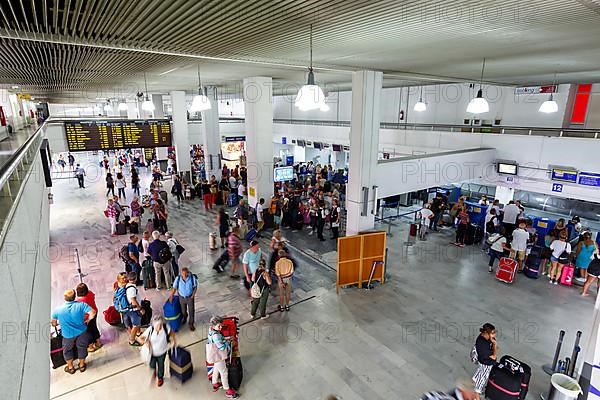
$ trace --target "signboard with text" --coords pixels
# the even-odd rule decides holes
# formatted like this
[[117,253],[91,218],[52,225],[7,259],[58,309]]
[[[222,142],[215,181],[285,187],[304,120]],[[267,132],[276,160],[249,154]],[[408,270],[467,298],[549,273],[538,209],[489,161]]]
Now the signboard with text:
[[600,187],[600,173],[580,172],[579,174],[578,183],[581,185],[587,186]]

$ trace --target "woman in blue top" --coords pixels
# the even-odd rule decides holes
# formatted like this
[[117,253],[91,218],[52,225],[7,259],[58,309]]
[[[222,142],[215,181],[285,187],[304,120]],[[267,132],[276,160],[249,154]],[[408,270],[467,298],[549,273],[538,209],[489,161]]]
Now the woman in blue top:
[[[233,389],[229,387],[228,376],[228,370],[226,362],[232,350],[231,341],[224,337],[221,332],[223,321],[222,317],[213,316],[210,321],[211,327],[209,328],[206,353],[207,353],[207,362],[213,364],[212,384],[214,393],[222,386],[225,391],[226,398],[238,398],[239,394]],[[221,382],[218,381],[220,377]]]
[[578,243],[576,249],[576,261],[575,263],[580,272],[580,276],[584,279],[587,279],[587,269],[591,261],[593,253],[597,250],[595,242],[592,239],[592,234],[587,230],[583,235],[583,240]]

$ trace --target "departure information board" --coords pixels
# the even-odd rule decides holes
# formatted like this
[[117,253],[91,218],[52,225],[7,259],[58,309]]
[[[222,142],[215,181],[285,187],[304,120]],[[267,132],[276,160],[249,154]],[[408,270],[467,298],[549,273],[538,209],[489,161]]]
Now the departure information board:
[[93,120],[87,121],[79,120],[65,122],[65,129],[69,152],[84,151],[111,150],[113,149],[136,148],[167,147],[171,146],[172,140],[170,120]]

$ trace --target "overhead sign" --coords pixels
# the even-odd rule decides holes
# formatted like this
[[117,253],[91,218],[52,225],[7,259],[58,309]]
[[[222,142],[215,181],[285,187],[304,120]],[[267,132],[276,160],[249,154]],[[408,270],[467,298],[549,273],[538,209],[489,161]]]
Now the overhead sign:
[[598,173],[580,172],[579,174],[578,183],[581,185],[597,187],[600,187],[600,174]]
[[577,170],[567,169],[553,168],[551,171],[551,180],[555,180],[567,182],[576,183],[577,181],[577,176],[578,172]]
[[282,144],[284,144],[285,145],[287,141],[286,137],[282,137]]
[[225,137],[225,142],[234,142],[245,141],[245,136],[232,136],[228,137]]
[[31,100],[31,95],[29,94],[21,93],[17,93],[17,98],[20,100],[27,100],[27,101]]
[[170,120],[123,120],[119,121],[105,120],[91,121],[68,121],[64,123],[68,148],[70,152],[136,148],[165,147],[171,146],[172,138]]
[[561,193],[563,190],[563,185],[561,184],[553,183],[552,186],[552,192],[556,192]]
[[555,85],[548,85],[544,86],[533,86],[519,87],[515,88],[515,94],[519,95],[520,94],[543,94],[556,93],[557,91],[557,86]]

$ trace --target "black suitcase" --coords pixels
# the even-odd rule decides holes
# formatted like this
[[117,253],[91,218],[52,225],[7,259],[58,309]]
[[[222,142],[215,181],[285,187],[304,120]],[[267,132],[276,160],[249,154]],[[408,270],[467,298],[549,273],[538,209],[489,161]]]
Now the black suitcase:
[[500,362],[492,368],[488,381],[485,394],[488,399],[493,400],[525,400],[528,391],[531,375],[531,370],[528,365],[510,356],[506,355],[501,358]]
[[[193,373],[193,367],[190,352],[183,348],[179,347],[175,347],[173,350],[169,351],[170,367],[170,373],[171,377],[175,377],[179,379],[182,383],[190,379]],[[231,377],[230,380],[231,383]]]
[[473,225],[474,233],[474,244],[480,244],[482,241],[484,237],[484,232],[482,228],[478,225]]
[[136,222],[131,222],[129,225],[131,235],[132,234],[139,234],[139,224]]
[[467,245],[473,245],[475,242],[475,225],[471,224],[467,224],[464,240],[464,244]]
[[144,289],[150,289],[156,287],[155,280],[155,271],[153,267],[153,262],[150,258],[146,258],[142,264],[142,278]]
[[120,222],[116,224],[116,234],[119,235],[125,235],[127,232],[127,228],[125,224],[126,223]]
[[51,337],[50,346],[50,356],[52,364],[52,368],[55,369],[60,367],[66,364],[63,353],[63,347],[62,342],[63,338],[61,332],[56,328],[54,328],[55,334]]
[[240,387],[243,379],[243,368],[242,363],[240,357],[232,357],[228,365],[228,380],[229,386],[233,389],[237,391]]
[[525,262],[524,273],[528,278],[534,279],[538,279],[539,276],[540,258],[532,252],[527,257]]
[[213,266],[213,269],[219,273],[224,272],[225,268],[229,261],[229,253],[226,249],[216,261]]
[[142,314],[141,319],[141,325],[142,327],[147,326],[150,324],[152,317],[152,308],[151,303],[149,300],[145,299],[143,300],[142,300],[140,305],[144,311],[144,314]]

